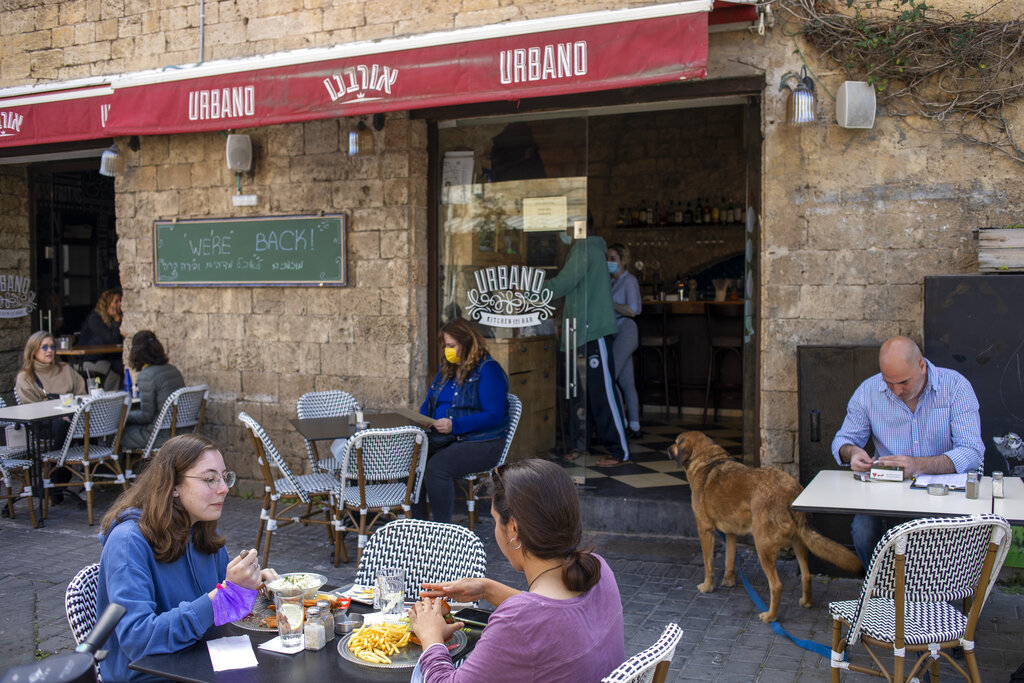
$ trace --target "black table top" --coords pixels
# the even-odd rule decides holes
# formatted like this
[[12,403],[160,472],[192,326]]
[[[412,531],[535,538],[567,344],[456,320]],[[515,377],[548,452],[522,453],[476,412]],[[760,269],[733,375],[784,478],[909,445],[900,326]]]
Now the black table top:
[[[304,438],[310,441],[329,440],[340,438],[347,438],[357,431],[354,424],[350,425],[348,416],[337,417],[293,419],[288,420]],[[364,420],[368,422],[370,428],[393,428],[411,426],[415,426],[410,419],[396,413],[379,413],[375,414],[364,414]]]
[[[280,654],[260,649],[256,646],[275,637],[277,632],[248,631],[232,624],[210,629],[199,642],[177,653],[146,656],[129,664],[131,669],[177,681],[193,683],[281,683],[289,681],[327,682],[332,681],[363,681],[374,682],[409,681],[412,669],[378,669],[359,665],[344,659],[338,654],[337,647],[341,636],[337,636],[319,651],[303,651],[293,654]],[[227,636],[235,636],[249,634],[258,663],[258,667],[217,672],[213,671],[206,641]],[[483,630],[471,627],[467,633],[469,645],[455,659],[459,659],[471,652]],[[368,612],[372,609],[353,602],[351,612]]]

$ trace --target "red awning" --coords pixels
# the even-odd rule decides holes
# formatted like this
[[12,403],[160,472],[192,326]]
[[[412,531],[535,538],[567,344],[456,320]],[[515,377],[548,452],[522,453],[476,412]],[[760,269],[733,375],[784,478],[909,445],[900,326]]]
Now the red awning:
[[264,57],[216,62],[187,68],[114,77],[107,88],[97,87],[95,95],[62,98],[66,91],[4,99],[0,90],[0,147],[123,135],[164,134],[246,128],[307,120],[468,103],[570,94],[704,77],[706,73],[709,0],[690,0],[665,5],[572,15],[323,49],[299,51]]

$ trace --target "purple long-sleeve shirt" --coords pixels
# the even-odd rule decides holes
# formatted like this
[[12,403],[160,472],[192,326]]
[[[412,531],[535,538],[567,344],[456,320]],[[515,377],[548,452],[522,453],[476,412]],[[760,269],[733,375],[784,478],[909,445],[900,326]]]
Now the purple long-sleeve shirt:
[[572,682],[599,681],[624,661],[623,615],[620,595],[613,573],[602,557],[594,555],[601,561],[601,579],[590,590],[575,598],[561,600],[530,593],[522,593],[508,598],[495,610],[474,649],[459,668],[455,669],[448,651],[440,646],[428,647],[419,660],[424,683],[487,681],[491,683],[521,683],[525,681]]

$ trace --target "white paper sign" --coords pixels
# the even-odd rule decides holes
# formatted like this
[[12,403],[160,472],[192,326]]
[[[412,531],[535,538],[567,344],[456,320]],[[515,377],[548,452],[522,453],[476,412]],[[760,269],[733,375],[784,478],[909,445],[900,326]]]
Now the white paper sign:
[[567,223],[567,197],[563,196],[555,197],[523,198],[523,228],[525,232],[558,231],[565,230]]

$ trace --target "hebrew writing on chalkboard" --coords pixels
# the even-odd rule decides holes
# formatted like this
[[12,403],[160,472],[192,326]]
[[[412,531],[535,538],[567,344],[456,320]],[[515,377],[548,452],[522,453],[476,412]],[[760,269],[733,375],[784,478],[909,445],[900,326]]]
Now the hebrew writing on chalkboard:
[[346,284],[345,241],[345,215],[326,215],[322,216],[288,216],[206,220],[154,221],[154,260],[155,284],[164,286],[195,285],[225,286],[230,285],[295,285],[340,286]]

